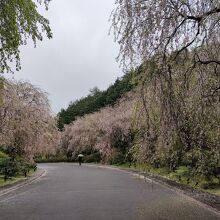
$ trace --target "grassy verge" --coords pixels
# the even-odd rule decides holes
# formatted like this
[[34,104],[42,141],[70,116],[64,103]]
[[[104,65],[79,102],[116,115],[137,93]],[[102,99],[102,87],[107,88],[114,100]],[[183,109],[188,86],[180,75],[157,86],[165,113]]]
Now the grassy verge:
[[196,176],[192,176],[188,167],[184,166],[181,166],[174,172],[169,171],[167,168],[155,168],[147,164],[139,164],[135,166],[133,163],[130,167],[129,164],[123,164],[119,166],[125,168],[130,168],[130,169],[144,172],[148,172],[150,173],[159,175],[164,177],[192,187],[217,195],[220,195],[220,183],[218,179],[214,177],[209,180]]
[[[21,180],[23,180],[26,178],[23,176],[17,176],[7,179],[7,181],[4,181],[4,176],[2,175],[0,175],[0,187],[7,186],[7,185],[15,183]],[[36,171],[33,170],[35,169],[31,169],[27,176],[28,177],[29,177],[34,175]]]

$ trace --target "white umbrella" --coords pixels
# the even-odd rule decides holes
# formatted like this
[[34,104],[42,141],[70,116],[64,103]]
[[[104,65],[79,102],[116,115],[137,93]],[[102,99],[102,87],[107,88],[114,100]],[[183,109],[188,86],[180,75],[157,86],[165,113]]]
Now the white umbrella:
[[79,154],[78,157],[84,157],[84,155],[83,154]]

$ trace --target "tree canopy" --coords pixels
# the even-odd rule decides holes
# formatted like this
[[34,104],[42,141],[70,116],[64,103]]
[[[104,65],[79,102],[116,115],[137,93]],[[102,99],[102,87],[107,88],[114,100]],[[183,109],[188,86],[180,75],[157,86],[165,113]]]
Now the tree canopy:
[[8,152],[30,159],[31,159],[37,154],[47,154],[47,152],[51,152],[56,151],[54,147],[59,136],[57,131],[55,119],[50,115],[50,108],[48,99],[47,94],[35,86],[27,82],[22,82],[10,81],[6,80],[4,84],[4,89],[2,90],[4,102],[0,109],[0,148],[4,148]]
[[[169,53],[176,51],[177,55],[186,50],[190,50],[194,47],[193,56],[194,62],[199,62],[205,64],[213,63],[220,64],[220,60],[216,58],[219,54],[219,50],[214,50],[214,47],[218,49],[219,42],[220,20],[220,2],[217,0],[138,0],[117,0],[116,3],[117,7],[112,16],[116,39],[118,40],[121,47],[120,51],[123,62],[132,61],[130,62],[138,61],[142,62],[147,59],[151,58],[156,55],[160,57],[163,61],[167,58],[171,58]],[[203,46],[211,45],[212,43],[213,50],[206,51],[205,48],[198,50]]]
[[[220,72],[220,53],[219,49],[220,41],[220,4],[219,0],[116,0],[116,8],[113,12],[112,19],[116,39],[120,45],[120,52],[119,57],[125,65],[129,64],[136,66],[138,62],[143,64],[143,79],[140,92],[142,99],[143,108],[145,112],[145,131],[140,136],[144,140],[143,145],[139,145],[139,151],[146,149],[145,155],[150,162],[157,157],[157,153],[160,152],[158,157],[155,161],[164,159],[170,168],[175,169],[178,164],[182,163],[185,157],[191,157],[190,166],[207,176],[214,167],[207,168],[207,160],[213,161],[218,167],[220,155],[219,128]],[[188,155],[184,155],[186,151]]]
[[20,53],[19,46],[27,44],[27,39],[31,38],[36,46],[36,41],[44,39],[42,33],[45,32],[48,38],[51,38],[52,36],[51,30],[49,25],[49,21],[38,12],[38,4],[44,4],[47,10],[50,0],[39,0],[35,1],[31,0],[10,0],[12,1],[5,0],[1,0],[0,3],[0,73],[13,72],[12,63],[13,65],[15,61],[16,69],[17,70],[21,69],[20,60]]

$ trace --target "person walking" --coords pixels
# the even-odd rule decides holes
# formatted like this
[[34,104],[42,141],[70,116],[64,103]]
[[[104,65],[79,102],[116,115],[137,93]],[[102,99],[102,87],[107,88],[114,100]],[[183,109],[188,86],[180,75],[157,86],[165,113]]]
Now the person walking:
[[83,157],[85,155],[79,154],[78,157],[79,166],[81,166]]

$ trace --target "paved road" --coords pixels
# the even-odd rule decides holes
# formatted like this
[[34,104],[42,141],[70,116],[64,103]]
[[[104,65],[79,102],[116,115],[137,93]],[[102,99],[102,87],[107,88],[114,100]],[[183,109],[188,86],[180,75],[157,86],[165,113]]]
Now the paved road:
[[79,167],[75,164],[43,164],[39,166],[47,171],[45,176],[33,183],[5,196],[0,197],[0,219],[3,220],[140,220],[215,220],[220,219],[220,215],[216,214],[205,207],[184,196],[178,194],[163,186],[139,179],[130,173],[121,171],[89,166],[85,166]]

